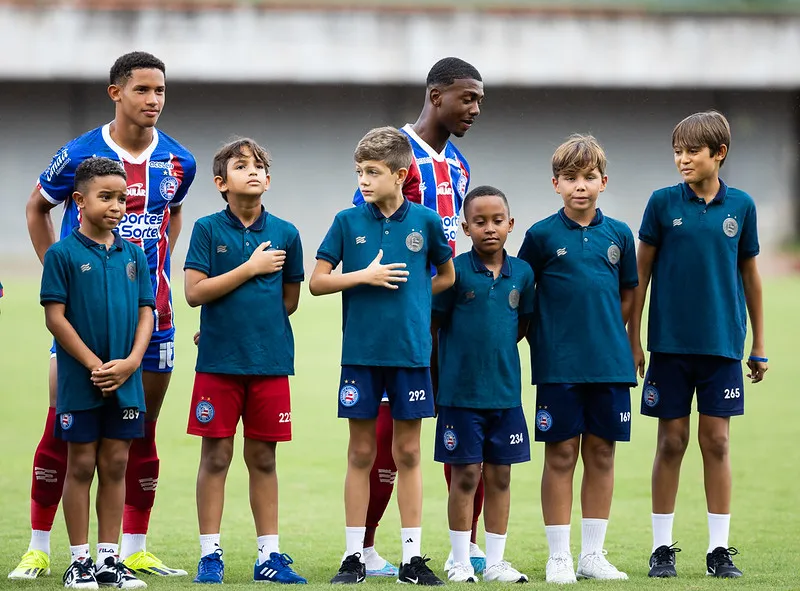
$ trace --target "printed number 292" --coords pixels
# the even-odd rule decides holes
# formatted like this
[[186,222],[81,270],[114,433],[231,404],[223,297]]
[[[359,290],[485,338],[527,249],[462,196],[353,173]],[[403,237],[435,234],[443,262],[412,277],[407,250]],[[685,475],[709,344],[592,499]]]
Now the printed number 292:
[[409,402],[423,401],[426,400],[426,394],[425,390],[415,390],[413,391],[409,391],[408,394],[409,398]]

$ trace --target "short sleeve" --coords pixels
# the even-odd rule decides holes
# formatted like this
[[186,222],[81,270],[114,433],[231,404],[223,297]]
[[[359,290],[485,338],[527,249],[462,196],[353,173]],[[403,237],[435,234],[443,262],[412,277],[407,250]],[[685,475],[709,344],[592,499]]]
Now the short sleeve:
[[624,228],[625,232],[625,238],[622,245],[622,251],[619,264],[620,274],[620,287],[623,289],[631,289],[637,287],[639,283],[635,248],[633,234],[629,227],[625,224]]
[[531,316],[534,312],[535,280],[534,272],[526,262],[522,261],[525,269],[520,297],[518,312],[520,317],[526,317]]
[[650,198],[645,209],[639,232],[639,239],[643,242],[655,247],[660,246],[662,238],[662,231],[658,216],[658,202],[655,192]]
[[428,237],[430,241],[430,245],[428,249],[428,258],[430,263],[438,267],[451,259],[453,255],[453,251],[445,235],[441,220],[437,214],[429,209],[424,211],[431,213],[428,216]]
[[751,258],[757,256],[760,251],[757,226],[757,217],[755,204],[751,202],[743,220],[739,248],[739,259]]
[[303,252],[301,239],[298,231],[292,226],[294,233],[294,237],[290,244],[286,247],[286,257],[283,269],[283,283],[301,283],[304,279]]
[[147,306],[155,309],[155,301],[148,262],[143,250],[137,247],[134,250],[136,254],[136,258],[138,285],[138,297],[139,307]]
[[170,203],[170,207],[177,207],[182,205],[194,180],[196,173],[196,161],[193,156],[189,154],[184,166],[184,170],[182,179],[173,199]]
[[78,153],[79,147],[74,140],[58,150],[52,159],[49,166],[40,175],[38,181],[38,187],[41,194],[47,201],[54,205],[58,205],[65,202],[72,195],[74,188],[74,176],[76,168],[85,157]]
[[433,296],[432,301],[432,315],[444,323],[450,318],[456,301],[458,288],[460,281],[460,272],[456,268],[456,277],[454,285],[440,293]]
[[517,257],[527,263],[531,268],[535,277],[541,273],[544,263],[540,256],[540,250],[536,245],[536,239],[532,228],[526,232],[521,248],[518,253]]
[[40,303],[43,305],[47,303],[59,303],[66,304],[68,297],[68,285],[69,281],[68,266],[65,256],[61,249],[50,247],[45,254],[43,266],[40,294]]
[[316,257],[318,259],[324,260],[332,264],[334,268],[341,262],[343,255],[343,235],[340,217],[337,215],[322,242],[317,252]]
[[194,225],[184,266],[184,270],[189,269],[196,270],[208,275],[211,269],[211,234],[210,229],[203,220],[198,220]]

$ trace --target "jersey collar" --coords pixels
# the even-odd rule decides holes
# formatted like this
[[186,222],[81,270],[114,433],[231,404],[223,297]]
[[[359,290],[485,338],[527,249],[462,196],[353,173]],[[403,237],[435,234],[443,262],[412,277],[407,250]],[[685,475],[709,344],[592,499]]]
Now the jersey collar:
[[[105,248],[105,245],[98,243],[80,232],[79,227],[73,228],[73,233],[82,244],[88,248],[93,248],[98,247]],[[117,232],[113,230],[114,242],[109,250],[123,250],[123,240]]]
[[[562,207],[558,212],[561,219],[564,223],[569,229],[580,229],[584,226],[582,226],[573,220],[568,217],[565,212],[565,208]],[[594,219],[589,224],[590,227],[597,226],[603,223],[604,219],[604,216],[601,210],[597,207],[596,212]]]
[[242,230],[246,229],[254,231],[262,231],[264,228],[266,219],[268,214],[262,204],[261,209],[261,213],[257,219],[249,226],[245,227],[239,218],[234,215],[231,210],[229,204],[224,211],[228,222],[234,227]]
[[[483,274],[492,272],[484,265],[478,254],[473,247],[468,253],[472,267],[475,272]],[[511,265],[507,253],[504,248],[503,253],[503,262],[501,267],[500,274],[505,277],[510,277],[511,273]]]
[[437,152],[418,135],[414,130],[411,123],[407,123],[402,129],[402,131],[409,135],[431,158],[442,163],[446,160],[446,156],[447,142],[441,153]]
[[102,127],[102,136],[107,145],[111,149],[123,160],[132,164],[141,164],[148,160],[157,146],[159,139],[158,131],[154,128],[153,131],[153,138],[150,144],[140,156],[135,158],[113,141],[110,135],[110,122]]
[[[697,201],[705,203],[705,201],[696,194],[689,185],[690,184],[684,182],[680,184],[684,199],[691,201]],[[715,203],[720,204],[724,204],[727,194],[728,187],[721,178],[719,179],[720,185],[718,192],[708,205]]]
[[[410,207],[410,202],[405,197],[403,202],[397,211],[388,218],[393,221],[404,221]],[[386,218],[377,206],[373,203],[366,203],[368,209],[377,220],[382,220]]]

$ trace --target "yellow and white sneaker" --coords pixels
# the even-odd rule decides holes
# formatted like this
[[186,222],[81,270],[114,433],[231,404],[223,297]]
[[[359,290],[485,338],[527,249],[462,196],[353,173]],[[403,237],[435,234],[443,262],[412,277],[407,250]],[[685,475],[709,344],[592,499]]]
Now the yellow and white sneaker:
[[172,568],[167,566],[158,558],[150,552],[139,551],[129,556],[123,560],[125,566],[136,573],[162,576],[166,577],[179,576],[185,576],[188,574],[186,570]]
[[40,576],[46,576],[50,575],[50,556],[41,550],[30,550],[23,555],[17,567],[8,574],[8,579],[17,580],[30,580],[35,579]]

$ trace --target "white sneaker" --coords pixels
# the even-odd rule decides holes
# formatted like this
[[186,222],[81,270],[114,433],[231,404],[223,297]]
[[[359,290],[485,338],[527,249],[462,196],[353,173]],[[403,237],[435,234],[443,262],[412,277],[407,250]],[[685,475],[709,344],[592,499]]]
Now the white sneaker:
[[[485,554],[477,544],[470,542],[470,562],[475,573],[480,574],[484,572],[485,568]],[[451,551],[443,567],[443,571],[447,573],[453,567],[454,563],[453,553]]]
[[454,563],[448,571],[448,580],[452,582],[457,582],[476,583],[477,579],[475,575],[474,570],[471,565],[466,565],[462,563]]
[[513,567],[506,561],[502,561],[485,569],[483,576],[483,580],[489,582],[495,581],[503,583],[528,583],[529,577],[525,574],[521,573]]
[[577,578],[584,579],[611,580],[627,580],[629,576],[625,573],[620,571],[606,559],[606,550],[601,551],[579,556]]
[[87,557],[86,558],[74,561],[72,563],[64,574],[63,579],[64,587],[68,588],[88,590],[97,590],[99,587],[94,574],[95,568],[91,558]]
[[572,555],[568,553],[557,553],[549,557],[546,566],[546,580],[548,583],[561,584],[569,584],[576,583],[577,581],[574,569]]

